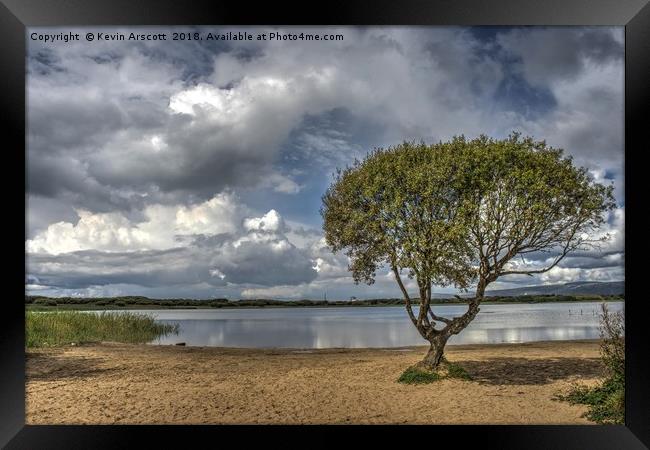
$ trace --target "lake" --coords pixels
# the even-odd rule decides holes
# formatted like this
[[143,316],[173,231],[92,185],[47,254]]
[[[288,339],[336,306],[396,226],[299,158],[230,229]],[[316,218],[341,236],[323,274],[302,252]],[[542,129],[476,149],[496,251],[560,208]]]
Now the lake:
[[[309,307],[303,308],[199,309],[175,310],[140,310],[136,311],[152,314],[159,322],[178,323],[180,327],[179,334],[156,339],[152,344],[173,344],[181,342],[194,346],[242,347],[247,348],[339,348],[400,347],[426,344],[410,321],[403,307]],[[451,337],[449,344],[519,343],[537,341],[591,339],[599,337],[599,320],[600,302],[583,302],[579,303],[499,304],[482,305],[481,310],[473,322],[458,335]],[[450,318],[461,315],[466,309],[466,305],[434,305],[435,314]],[[609,302],[610,311],[623,310],[624,302]]]

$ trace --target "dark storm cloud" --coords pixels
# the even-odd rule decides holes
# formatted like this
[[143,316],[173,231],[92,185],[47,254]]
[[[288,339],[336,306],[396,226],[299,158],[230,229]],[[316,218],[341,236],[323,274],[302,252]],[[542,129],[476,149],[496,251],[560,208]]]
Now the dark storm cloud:
[[245,242],[236,248],[229,248],[221,258],[220,270],[226,275],[225,279],[236,284],[253,284],[265,286],[272,286],[280,284],[295,285],[306,282],[310,282],[316,279],[317,273],[312,267],[310,258],[305,253],[294,247],[278,253],[266,247],[261,250],[259,245],[253,242]]
[[47,75],[53,72],[65,72],[65,67],[60,64],[61,60],[53,49],[43,48],[37,51],[36,51],[28,56],[28,60],[27,73],[43,75]]
[[210,276],[205,257],[200,258],[188,249],[170,249],[172,250],[111,253],[101,252],[92,250],[67,253],[55,256],[34,254],[29,256],[28,265],[30,272],[41,285],[72,289],[85,288],[91,286],[121,283],[152,287],[162,285],[191,284],[205,282],[217,286],[226,284],[220,278]]
[[534,120],[545,114],[550,112],[557,106],[557,102],[551,90],[547,87],[537,87],[530,85],[521,75],[509,73],[501,82],[495,94],[495,99],[498,103],[499,107],[507,111],[513,111],[521,115],[527,120]]
[[560,265],[563,267],[572,267],[585,269],[619,267],[624,263],[624,253],[618,252],[612,252],[610,253],[605,253],[596,255],[592,254],[587,254],[583,256],[575,255],[565,258]]
[[74,223],[78,220],[78,216],[74,209],[69,202],[56,199],[37,196],[34,195],[30,196],[26,196],[26,223],[28,236],[34,236],[38,233],[46,230],[50,224],[62,221]]
[[557,79],[571,79],[577,77],[591,62],[599,65],[615,62],[621,62],[624,55],[624,45],[621,39],[617,39],[617,34],[622,38],[620,29],[613,32],[611,28],[603,27],[585,28],[560,27],[556,28],[521,28],[498,34],[497,41],[501,47],[508,55],[517,59],[521,65],[521,69],[528,79],[535,83],[546,84]]
[[[286,125],[275,126],[273,105],[262,105],[251,114],[245,124],[250,130],[233,131],[232,124],[221,124],[211,118],[209,112],[199,108],[195,117],[169,110],[170,97],[213,72],[215,58],[219,52],[229,50],[223,46],[190,44],[184,48],[177,46],[151,49],[140,45],[118,47],[108,54],[102,47],[96,55],[80,56],[69,51],[49,50],[47,61],[68,65],[66,76],[50,77],[49,72],[34,70],[29,82],[28,146],[29,150],[28,189],[32,194],[49,197],[70,197],[70,193],[87,191],[78,206],[91,210],[105,210],[109,203],[116,210],[137,206],[138,196],[125,196],[124,191],[137,191],[147,194],[149,202],[164,201],[165,196],[173,201],[202,200],[232,185],[256,185],[269,176],[278,177],[271,165],[275,149],[289,131]],[[247,61],[259,56],[259,51],[240,49],[233,52],[234,59]],[[157,154],[151,139],[159,139],[165,150]],[[134,79],[153,70],[156,75],[153,79]],[[31,58],[31,67],[41,63],[35,58]],[[188,78],[186,71],[194,75]]]
[[[274,239],[265,242],[245,241],[234,246],[232,241],[224,244],[224,237],[215,240],[202,239],[195,241],[196,245],[165,250],[119,252],[106,252],[87,250],[54,255],[42,254],[31,254],[28,259],[28,270],[31,277],[41,285],[70,289],[75,289],[114,284],[130,284],[149,287],[199,284],[204,283],[217,287],[225,286],[229,283],[248,285],[272,286],[277,284],[290,285],[312,282],[317,276],[307,253],[289,244],[286,240]],[[210,246],[205,244],[221,241],[218,245]]]

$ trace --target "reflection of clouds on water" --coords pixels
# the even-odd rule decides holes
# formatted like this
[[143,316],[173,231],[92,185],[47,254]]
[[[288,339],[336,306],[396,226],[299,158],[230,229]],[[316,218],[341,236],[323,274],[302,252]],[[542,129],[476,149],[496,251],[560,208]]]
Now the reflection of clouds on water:
[[533,327],[490,329],[466,329],[458,335],[452,337],[449,342],[451,344],[470,344],[493,343],[516,343],[540,341],[561,340],[594,339],[599,337],[598,326],[582,326],[580,327]]
[[[170,344],[181,342],[198,346],[321,348],[344,347],[352,348],[373,347],[396,347],[426,344],[412,325],[402,307],[343,307],[339,308],[293,308],[222,310],[158,310],[154,312],[157,320],[168,323],[178,323],[180,327],[179,334],[161,338],[155,343]],[[591,339],[599,337],[599,302],[590,302],[577,305],[564,303],[524,305],[482,305],[482,310],[468,328],[450,339],[449,344],[512,343],[551,340]],[[437,314],[452,318],[463,313],[466,307],[462,305],[435,305],[434,310]],[[610,311],[622,310],[623,303],[609,303]]]
[[198,345],[236,347],[313,347],[312,343],[317,339],[314,328],[309,322],[302,322],[270,320],[221,319],[209,320],[177,320],[180,326],[179,336],[168,336],[159,340],[163,345],[178,342],[184,342],[188,345]]
[[362,322],[357,320],[353,322],[343,321],[335,324],[326,324],[321,322],[315,329],[317,338],[314,342],[314,348],[321,348],[344,347],[352,348],[375,347],[392,347],[408,345],[418,345],[422,343],[422,339],[415,328],[409,322],[405,324],[401,321],[397,322],[384,322],[379,324],[373,321]]

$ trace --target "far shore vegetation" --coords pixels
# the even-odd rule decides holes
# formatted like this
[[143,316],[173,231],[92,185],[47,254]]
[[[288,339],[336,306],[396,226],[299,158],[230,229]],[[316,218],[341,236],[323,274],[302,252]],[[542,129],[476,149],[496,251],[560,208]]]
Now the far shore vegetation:
[[[121,309],[202,309],[235,308],[290,307],[344,307],[365,306],[369,307],[378,306],[405,306],[405,300],[398,298],[337,300],[333,301],[304,299],[291,301],[267,299],[231,300],[223,298],[201,300],[197,299],[156,299],[140,296],[130,296],[102,298],[61,297],[25,296],[25,302],[27,310],[98,310]],[[624,301],[624,295],[589,295],[555,295],[487,296],[482,304],[507,304],[569,302]],[[461,297],[442,299],[432,299],[430,303],[439,305],[450,304],[466,304],[468,300]]]
[[38,347],[57,347],[107,341],[125,343],[147,343],[160,336],[178,332],[178,326],[156,322],[150,315],[127,312],[118,314],[105,312],[98,314],[92,314],[75,311],[60,311],[49,313],[41,313],[34,311],[26,311],[26,344],[27,348]]

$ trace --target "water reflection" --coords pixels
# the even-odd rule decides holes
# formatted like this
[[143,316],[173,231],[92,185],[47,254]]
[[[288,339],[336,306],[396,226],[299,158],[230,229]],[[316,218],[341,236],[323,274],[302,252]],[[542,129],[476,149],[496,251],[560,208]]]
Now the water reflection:
[[[339,308],[294,308],[219,310],[154,310],[144,311],[152,314],[161,322],[176,323],[180,325],[179,335],[172,335],[156,340],[156,344],[173,344],[180,341],[195,346],[315,348],[345,347],[350,348],[377,347],[396,347],[426,344],[410,322],[402,307],[343,307]],[[576,305],[568,303],[520,305],[483,305],[476,319],[462,333],[451,338],[448,344],[515,343],[548,340],[566,340],[599,338],[599,301]],[[466,308],[462,305],[447,305],[434,307],[436,314],[452,317],[462,314]],[[610,311],[622,310],[623,302],[609,303]]]

